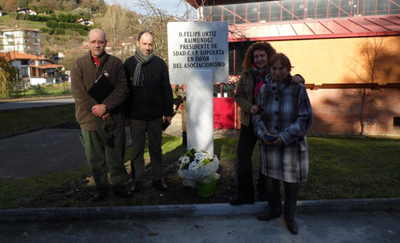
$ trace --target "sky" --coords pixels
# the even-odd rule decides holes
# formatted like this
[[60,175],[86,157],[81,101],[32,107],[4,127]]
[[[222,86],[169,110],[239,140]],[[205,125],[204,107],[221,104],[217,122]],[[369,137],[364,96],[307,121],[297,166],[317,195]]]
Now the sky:
[[[180,0],[148,0],[153,4],[159,9],[165,10],[171,15],[183,16],[183,15],[186,10],[186,8],[184,2],[180,3]],[[146,10],[138,8],[138,1],[136,0],[104,0],[107,4],[111,5],[115,3],[119,4],[124,7],[125,6],[131,10],[141,14],[146,14]]]

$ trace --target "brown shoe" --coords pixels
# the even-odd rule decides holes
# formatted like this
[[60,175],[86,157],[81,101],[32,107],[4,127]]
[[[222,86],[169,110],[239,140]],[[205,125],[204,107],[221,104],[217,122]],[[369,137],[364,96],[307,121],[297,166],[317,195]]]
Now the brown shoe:
[[104,200],[108,195],[108,191],[103,191],[99,190],[95,192],[94,197],[90,200],[93,202],[99,202]]
[[261,221],[267,221],[274,218],[278,218],[282,215],[280,214],[272,214],[269,212],[263,212],[265,213],[261,213],[257,215],[257,219]]
[[131,191],[133,192],[137,192],[141,190],[143,186],[143,182],[138,181],[134,181],[133,185],[131,187]]
[[120,197],[126,198],[128,199],[133,197],[133,196],[132,192],[125,187],[120,187],[122,188],[117,188],[113,189],[113,194]]
[[163,191],[168,189],[168,187],[164,181],[165,180],[162,179],[158,180],[153,180],[153,186],[157,187],[158,189]]
[[298,233],[298,226],[295,220],[291,221],[286,221],[287,227],[290,232],[295,235],[299,234]]

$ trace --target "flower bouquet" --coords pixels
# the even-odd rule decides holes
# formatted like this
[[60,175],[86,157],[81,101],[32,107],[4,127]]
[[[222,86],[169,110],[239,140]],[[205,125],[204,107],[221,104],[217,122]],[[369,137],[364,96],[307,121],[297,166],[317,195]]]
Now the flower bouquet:
[[184,155],[179,158],[177,163],[178,167],[178,172],[179,176],[183,179],[183,183],[185,186],[189,186],[193,188],[196,188],[197,183],[206,183],[214,181],[220,178],[216,172],[219,166],[219,161],[217,157],[209,155],[206,151],[197,151],[193,147],[184,154]]

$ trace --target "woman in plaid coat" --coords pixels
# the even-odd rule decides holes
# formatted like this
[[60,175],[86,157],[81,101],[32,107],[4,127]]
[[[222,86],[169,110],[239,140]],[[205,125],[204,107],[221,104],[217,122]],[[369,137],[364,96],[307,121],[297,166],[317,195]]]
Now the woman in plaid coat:
[[291,64],[289,59],[282,53],[278,53],[273,56],[269,62],[270,74],[266,78],[265,83],[261,88],[255,104],[263,109],[257,115],[252,117],[255,132],[262,142],[260,144],[261,172],[266,176],[267,198],[270,209],[269,212],[262,213],[257,216],[259,220],[267,220],[280,217],[282,213],[281,197],[280,192],[280,181],[283,181],[285,194],[285,204],[284,206],[285,218],[289,231],[294,234],[298,234],[298,227],[294,219],[297,196],[299,189],[299,183],[307,180],[308,170],[309,166],[306,134],[312,123],[312,108],[304,85],[290,85],[291,79]]

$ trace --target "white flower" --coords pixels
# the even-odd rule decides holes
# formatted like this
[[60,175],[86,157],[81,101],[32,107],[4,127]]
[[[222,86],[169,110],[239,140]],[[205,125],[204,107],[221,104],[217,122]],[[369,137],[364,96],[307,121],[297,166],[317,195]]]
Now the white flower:
[[194,161],[190,163],[189,166],[189,170],[193,170],[199,168],[199,165]]
[[199,167],[201,167],[205,164],[204,163],[203,161],[199,161],[198,163]]
[[184,164],[188,164],[190,161],[190,157],[188,156],[183,156],[182,160],[180,161]]
[[199,152],[195,154],[195,160],[198,161],[202,161],[202,154]]

